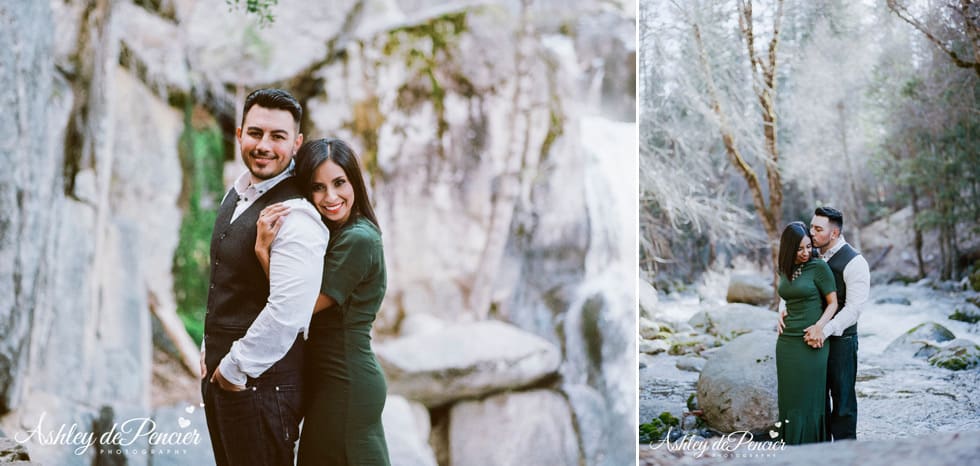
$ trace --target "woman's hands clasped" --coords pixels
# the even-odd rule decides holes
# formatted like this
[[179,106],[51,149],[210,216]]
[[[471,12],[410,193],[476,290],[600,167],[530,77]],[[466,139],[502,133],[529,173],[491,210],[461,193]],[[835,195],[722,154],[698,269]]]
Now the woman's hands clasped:
[[[822,347],[826,338],[823,331],[824,324],[818,322],[817,324],[808,327],[804,330],[806,334],[802,337],[806,343],[814,349],[818,349]],[[778,316],[776,324],[776,328],[777,334],[782,334],[785,328],[785,318],[787,314],[784,308],[778,311]]]

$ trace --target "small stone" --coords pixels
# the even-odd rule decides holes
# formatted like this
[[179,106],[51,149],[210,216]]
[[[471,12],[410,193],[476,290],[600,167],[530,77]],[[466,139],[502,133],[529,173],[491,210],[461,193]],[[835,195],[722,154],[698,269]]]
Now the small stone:
[[704,358],[696,356],[683,356],[677,359],[676,366],[677,368],[683,370],[693,372],[700,372],[703,368],[707,360]]
[[656,354],[664,352],[671,348],[668,342],[664,340],[644,340],[640,342],[639,349],[640,352],[646,354]]
[[887,297],[880,298],[875,301],[875,304],[893,304],[900,305],[909,306],[912,304],[908,298],[899,296],[889,296]]

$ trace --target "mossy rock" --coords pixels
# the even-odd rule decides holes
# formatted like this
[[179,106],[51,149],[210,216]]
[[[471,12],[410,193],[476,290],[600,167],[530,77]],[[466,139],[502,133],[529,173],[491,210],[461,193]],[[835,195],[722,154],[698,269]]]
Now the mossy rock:
[[963,308],[958,308],[948,317],[952,320],[955,320],[970,323],[972,324],[980,321],[980,313],[976,307],[967,307]]
[[929,363],[935,366],[951,370],[965,370],[974,368],[980,366],[980,346],[969,340],[963,339],[956,339],[943,346],[938,352],[929,358]]
[[910,329],[905,333],[909,335],[917,335],[940,342],[954,339],[955,335],[950,331],[944,327],[933,322],[926,322]]
[[639,427],[639,439],[640,443],[648,443],[658,441],[664,438],[669,432],[671,427],[679,427],[680,421],[668,412],[663,412],[656,418],[652,418],[650,423],[642,423]]
[[956,338],[954,334],[945,327],[935,322],[926,322],[912,328],[892,341],[885,349],[885,353],[906,353],[913,356],[923,358],[936,354],[931,347],[941,343],[954,340]]

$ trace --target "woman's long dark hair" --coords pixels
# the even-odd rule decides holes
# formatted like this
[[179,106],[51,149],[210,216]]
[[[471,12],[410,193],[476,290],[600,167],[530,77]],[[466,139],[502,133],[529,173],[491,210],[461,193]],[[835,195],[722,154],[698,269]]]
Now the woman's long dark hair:
[[[352,186],[354,194],[354,202],[347,223],[351,222],[358,216],[363,216],[376,226],[380,233],[380,227],[367,193],[359,162],[356,155],[347,143],[337,138],[322,138],[304,143],[295,156],[296,166],[296,177],[305,196],[312,203],[312,193],[314,173],[320,165],[328,160],[332,161],[343,169],[348,180]],[[332,229],[341,228],[343,224],[335,224],[324,218],[324,223]]]
[[783,231],[780,240],[778,259],[778,266],[779,272],[789,280],[792,275],[798,248],[802,239],[809,234],[805,226],[802,222],[796,221],[787,225]]

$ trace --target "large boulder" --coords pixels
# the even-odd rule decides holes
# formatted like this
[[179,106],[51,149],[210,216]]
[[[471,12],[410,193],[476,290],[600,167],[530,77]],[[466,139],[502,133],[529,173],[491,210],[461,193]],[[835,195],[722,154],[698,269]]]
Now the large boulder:
[[952,370],[960,370],[971,369],[980,365],[980,346],[970,340],[958,338],[947,343],[938,349],[938,351],[929,358],[929,363],[936,366]]
[[528,392],[499,394],[479,401],[464,401],[453,406],[450,413],[449,441],[450,445],[450,465],[482,466],[511,465],[580,465],[579,448],[572,422],[572,415],[567,401],[558,393],[547,390],[534,390]]
[[757,305],[767,305],[772,302],[774,295],[774,291],[771,281],[766,277],[756,274],[738,273],[731,276],[726,296],[726,300],[731,303],[743,303]]
[[[920,277],[918,259],[916,252],[914,231],[915,215],[911,207],[906,207],[861,228],[860,233],[860,242],[862,253],[869,261],[875,263],[872,274],[880,277],[881,281],[889,281],[898,279],[907,280]],[[938,229],[931,229],[923,232],[922,239],[922,257],[924,270],[927,275],[934,276],[941,266],[940,243]],[[964,235],[957,246],[960,251],[976,250],[980,244],[980,235]],[[962,232],[972,228],[972,219],[964,218],[958,227]]]
[[773,332],[774,336],[776,322],[778,317],[776,313],[761,307],[744,304],[728,304],[716,308],[701,310],[689,319],[688,323],[696,329],[713,336],[730,339],[742,334],[757,330]]
[[928,357],[935,353],[934,348],[936,344],[955,339],[955,335],[945,327],[935,322],[926,322],[912,328],[892,341],[885,349],[884,353],[892,353],[910,355],[920,357]]
[[428,442],[431,428],[429,414],[425,407],[417,403],[411,402],[400,396],[392,395],[386,399],[382,418],[389,455],[394,465],[403,466],[437,466],[435,454]]
[[557,372],[561,358],[559,350],[546,340],[507,324],[495,321],[484,321],[475,323],[450,325],[440,330],[396,339],[377,345],[376,354],[386,374],[390,391],[432,407],[463,398],[473,398],[486,395],[493,392],[524,387]]
[[703,417],[710,427],[723,432],[746,431],[759,431],[773,425],[778,419],[776,364],[775,358],[776,334],[768,332],[753,332],[738,337],[725,345],[708,360],[701,372],[697,385],[697,395],[699,406],[704,412]]

